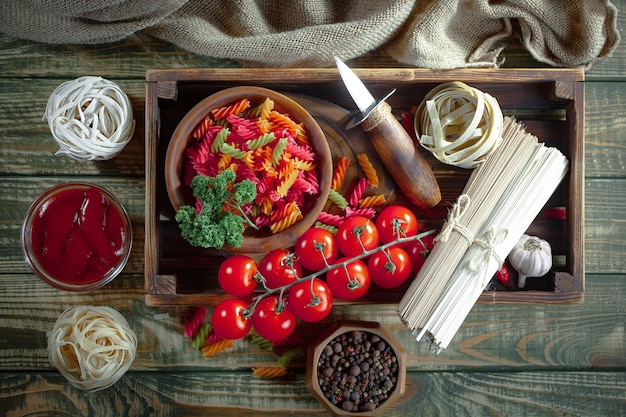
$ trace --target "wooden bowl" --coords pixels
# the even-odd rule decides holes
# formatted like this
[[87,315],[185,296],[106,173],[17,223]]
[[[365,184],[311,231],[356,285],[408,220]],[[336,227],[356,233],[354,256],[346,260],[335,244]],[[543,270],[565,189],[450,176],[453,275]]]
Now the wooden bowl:
[[[406,353],[402,347],[395,339],[382,329],[380,324],[376,322],[356,321],[338,321],[328,331],[308,347],[307,358],[307,363],[305,383],[310,392],[317,398],[319,402],[333,414],[341,416],[381,416],[389,406],[404,394],[406,381]],[[348,411],[339,406],[326,397],[320,383],[320,377],[323,381],[325,378],[338,380],[336,375],[328,377],[324,374],[325,368],[321,374],[318,370],[318,364],[327,345],[337,337],[343,335],[350,337],[356,335],[356,341],[360,338],[359,334],[367,334],[368,340],[372,340],[371,335],[376,336],[383,340],[397,360],[397,372],[393,389],[387,393],[388,397],[373,410],[357,411],[353,409]],[[357,342],[348,340],[347,345],[353,347],[346,349],[349,353],[351,348],[355,350]],[[370,396],[366,397],[362,392],[359,401],[367,402]],[[343,371],[350,374],[351,367],[348,371]]]
[[316,196],[310,195],[301,210],[303,218],[284,230],[274,234],[266,227],[258,231],[250,227],[246,229],[242,246],[237,248],[226,247],[222,249],[235,253],[262,253],[278,248],[286,248],[293,245],[298,237],[313,225],[327,200],[332,177],[332,155],[324,133],[313,117],[301,106],[289,97],[269,89],[251,86],[239,86],[222,90],[204,99],[191,109],[179,123],[172,136],[167,150],[165,162],[165,175],[167,192],[172,206],[176,211],[183,205],[194,205],[195,201],[190,188],[182,183],[185,152],[193,139],[192,132],[211,110],[230,105],[244,98],[249,99],[253,105],[262,103],[268,97],[274,101],[274,110],[286,114],[297,123],[303,123],[310,144],[315,152],[316,173],[319,185],[319,192]]

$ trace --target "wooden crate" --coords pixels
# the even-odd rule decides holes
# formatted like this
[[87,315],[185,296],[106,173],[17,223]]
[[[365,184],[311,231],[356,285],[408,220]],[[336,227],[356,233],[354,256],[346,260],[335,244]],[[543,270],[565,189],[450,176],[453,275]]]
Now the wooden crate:
[[[347,133],[342,130],[353,104],[335,69],[190,69],[186,70],[148,70],[146,77],[146,186],[145,281],[146,301],[147,305],[214,305],[227,296],[217,284],[217,270],[224,254],[217,251],[194,248],[181,239],[165,187],[164,160],[169,140],[178,123],[193,106],[208,95],[224,88],[242,85],[253,85],[273,89],[292,96],[314,115],[327,135],[335,159],[345,153],[354,153],[369,145],[360,128]],[[402,68],[398,69],[355,69],[375,96],[381,96],[393,88],[398,90],[388,101],[398,117],[420,102],[433,87],[448,81],[462,81],[494,96],[498,101],[505,115],[512,115],[526,124],[528,130],[548,145],[558,147],[571,162],[568,175],[545,207],[565,207],[568,213],[565,220],[539,215],[527,232],[545,238],[551,243],[556,261],[549,279],[529,280],[525,290],[508,289],[496,286],[496,290],[483,293],[478,302],[529,303],[568,303],[582,301],[584,294],[583,224],[584,184],[584,71],[575,69],[473,69],[441,71]],[[440,227],[448,208],[462,191],[471,171],[443,165],[427,154],[442,189],[442,203],[433,210],[422,212],[414,208],[420,220],[420,230]],[[398,303],[408,284],[397,289],[370,291],[358,303]],[[409,204],[391,184],[395,203]]]

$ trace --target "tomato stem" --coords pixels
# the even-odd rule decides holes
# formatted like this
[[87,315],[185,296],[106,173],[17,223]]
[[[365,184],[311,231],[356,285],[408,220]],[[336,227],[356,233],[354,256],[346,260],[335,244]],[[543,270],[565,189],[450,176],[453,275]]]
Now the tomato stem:
[[420,239],[434,234],[438,231],[436,229],[432,229],[413,236],[405,237],[398,237],[394,240],[370,250],[365,249],[359,237],[359,241],[362,247],[362,253],[356,255],[341,262],[330,265],[325,261],[327,266],[320,270],[299,278],[293,265],[293,261],[295,254],[291,254],[291,262],[287,261],[296,277],[295,281],[280,287],[270,289],[265,284],[265,279],[260,272],[256,272],[261,276],[261,284],[263,282],[264,292],[254,297],[249,310],[253,313],[256,306],[260,300],[270,295],[277,293],[284,294],[284,292],[296,284],[309,280],[311,283],[311,293],[312,297],[311,302],[312,306],[318,305],[321,301],[319,297],[313,292],[313,279],[323,275],[329,271],[336,268],[346,268],[347,265],[357,260],[360,260],[380,251],[384,251],[392,246],[403,243],[410,242],[417,240],[423,245]]
[[386,271],[392,274],[396,271],[397,266],[396,265],[393,261],[391,257],[391,253],[389,249],[385,249],[387,250],[383,250],[383,254],[385,254],[387,261],[385,265],[385,267]]

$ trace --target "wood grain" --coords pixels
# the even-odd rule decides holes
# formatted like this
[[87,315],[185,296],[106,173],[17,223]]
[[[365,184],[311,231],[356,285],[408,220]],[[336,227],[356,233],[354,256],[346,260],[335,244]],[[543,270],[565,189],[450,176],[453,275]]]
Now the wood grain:
[[[319,416],[328,414],[313,398],[303,386],[302,376],[290,374],[282,380],[266,380],[243,373],[221,372],[192,372],[172,373],[138,372],[127,374],[113,387],[97,394],[87,394],[68,386],[60,376],[53,374],[24,372],[0,375],[0,407],[7,412],[7,416],[36,414],[80,417],[98,415],[204,416],[208,413],[225,417],[245,415],[266,416]],[[443,415],[466,416],[505,416],[622,415],[626,402],[624,395],[626,381],[622,373],[555,372],[550,374],[530,372],[478,373],[456,372],[431,373],[424,372],[407,374],[407,391],[384,415],[389,417],[414,415],[427,416]]]
[[[623,370],[626,365],[623,324],[626,320],[626,282],[621,275],[591,275],[584,303],[565,305],[476,305],[448,348],[437,356],[416,342],[408,329],[399,322],[395,305],[340,305],[334,307],[332,315],[320,323],[309,324],[299,323],[298,332],[304,344],[316,338],[321,331],[337,320],[379,321],[402,345],[408,353],[408,368],[413,371],[496,370],[557,370],[602,369]],[[236,341],[234,348],[211,358],[204,358],[183,335],[185,325],[193,312],[193,308],[175,307],[149,307],[144,304],[143,275],[122,274],[110,284],[95,292],[69,293],[51,288],[34,276],[4,273],[0,282],[0,292],[9,303],[0,303],[0,330],[12,338],[0,338],[0,370],[25,369],[53,369],[47,360],[45,335],[65,308],[76,304],[107,305],[118,310],[127,318],[132,329],[137,333],[139,349],[132,371],[155,369],[171,371],[186,369],[203,370],[235,369],[240,371],[259,365],[276,363],[278,357],[271,352],[256,348],[245,340]],[[301,369],[305,361],[300,361],[292,365]]]

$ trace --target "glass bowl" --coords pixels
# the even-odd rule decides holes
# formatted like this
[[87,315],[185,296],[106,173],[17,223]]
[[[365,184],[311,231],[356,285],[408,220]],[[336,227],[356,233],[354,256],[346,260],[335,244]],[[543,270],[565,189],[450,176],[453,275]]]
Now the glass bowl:
[[27,212],[21,229],[21,241],[25,260],[34,272],[44,281],[54,287],[68,291],[84,291],[99,288],[111,282],[124,268],[130,256],[132,245],[132,228],[128,213],[116,198],[111,193],[99,186],[93,184],[80,182],[72,182],[54,186],[46,191],[32,203]]

